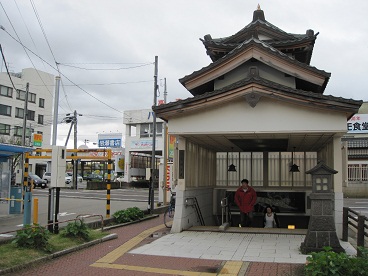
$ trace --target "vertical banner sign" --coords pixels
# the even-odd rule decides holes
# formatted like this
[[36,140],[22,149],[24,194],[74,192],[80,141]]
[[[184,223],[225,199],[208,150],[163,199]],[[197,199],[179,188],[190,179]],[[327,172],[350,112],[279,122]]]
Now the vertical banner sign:
[[172,165],[173,167],[172,163],[168,164],[167,163],[166,178],[166,188],[167,192],[168,190],[171,186],[172,176]]
[[166,169],[166,180],[164,193],[166,193],[166,199],[170,200],[170,197],[171,193],[169,189],[170,188],[174,190],[175,190],[175,187],[172,187],[173,173],[173,163],[171,162],[167,164]]
[[176,140],[175,136],[173,136],[169,135],[168,152],[168,159],[169,161],[173,161],[174,155],[175,146]]
[[42,142],[43,138],[42,134],[38,134],[36,133],[34,134],[33,135],[33,146],[38,147],[42,147]]

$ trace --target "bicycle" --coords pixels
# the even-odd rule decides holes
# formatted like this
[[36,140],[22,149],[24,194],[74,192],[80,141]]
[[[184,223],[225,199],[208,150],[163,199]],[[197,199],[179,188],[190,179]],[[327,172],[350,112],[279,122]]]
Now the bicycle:
[[171,188],[169,188],[171,195],[169,207],[165,210],[164,217],[164,223],[167,228],[171,228],[172,226],[173,221],[175,213],[175,206],[176,196],[176,192],[172,192]]

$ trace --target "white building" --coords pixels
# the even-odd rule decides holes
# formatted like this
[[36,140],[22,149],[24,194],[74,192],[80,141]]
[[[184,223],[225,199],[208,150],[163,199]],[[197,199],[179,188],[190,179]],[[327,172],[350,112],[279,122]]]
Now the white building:
[[344,158],[348,165],[345,172],[344,169],[344,178],[343,189],[345,197],[368,197],[368,102],[364,102],[357,113],[347,122],[348,133],[342,138],[343,144],[342,146]]
[[[27,109],[26,134],[25,145],[28,146],[42,147],[50,145],[51,135],[52,110],[54,90],[54,75],[31,68],[26,68],[20,73],[11,73],[11,80],[6,72],[0,72],[0,143],[6,143],[20,145],[22,144],[23,123],[23,116],[25,107],[26,91],[27,82],[29,85],[29,92]],[[37,168],[36,164],[31,163],[28,171],[42,175],[46,165],[42,164]],[[14,91],[12,81],[17,90],[18,91]],[[34,136],[37,139],[34,141]]]
[[[153,114],[151,109],[145,109],[143,110],[135,110],[125,111],[123,122],[126,126],[125,147],[125,170],[124,181],[129,182],[136,179],[149,179],[150,175],[148,175],[149,170],[151,167],[151,161],[153,141]],[[155,143],[156,159],[162,156],[164,141],[163,132],[163,121],[157,117],[156,124],[156,139]],[[158,169],[158,164],[156,164],[156,168]]]

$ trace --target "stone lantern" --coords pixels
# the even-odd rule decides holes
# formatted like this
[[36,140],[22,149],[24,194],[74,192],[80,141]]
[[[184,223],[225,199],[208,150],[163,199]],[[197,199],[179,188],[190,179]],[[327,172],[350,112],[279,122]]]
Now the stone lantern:
[[334,252],[344,252],[344,250],[341,246],[338,238],[336,232],[334,216],[334,193],[332,187],[332,175],[338,172],[329,167],[321,161],[315,167],[305,173],[312,175],[312,193],[310,194],[311,204],[311,212],[307,234],[304,241],[301,245],[301,250],[303,254],[308,254],[311,252],[318,252],[323,251],[323,247],[330,246]]

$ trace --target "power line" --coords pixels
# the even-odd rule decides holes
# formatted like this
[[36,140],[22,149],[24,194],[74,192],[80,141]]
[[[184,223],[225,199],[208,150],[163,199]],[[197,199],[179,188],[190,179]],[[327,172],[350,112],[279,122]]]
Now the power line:
[[[60,69],[57,62],[54,54],[48,39],[42,23],[41,19],[39,15],[35,4],[34,4],[33,0],[30,0],[33,10],[35,14],[40,27],[46,42],[51,53],[56,66],[58,72],[60,77]],[[62,80],[61,83],[61,84],[63,92],[65,96],[66,103],[70,110],[72,110],[72,109],[68,100],[67,94],[64,87],[63,82]]]
[[83,116],[92,117],[97,117],[112,118],[120,118],[120,119],[123,117],[109,116],[101,115],[87,114],[83,114]]
[[58,65],[56,61],[56,59],[49,42],[45,31],[42,24],[40,17],[38,13],[35,5],[33,1],[34,0],[30,0],[33,10],[35,14],[40,27],[47,44],[50,51],[53,57],[55,63],[58,68]]
[[[140,81],[125,82],[107,83],[90,83],[78,84],[76,85],[83,86],[97,86],[114,85],[120,85],[131,84],[144,83],[153,82],[153,80],[144,80]],[[77,86],[74,84],[65,84],[63,85],[67,87],[70,86]],[[35,86],[37,86],[36,84]],[[40,84],[39,86],[41,86]]]
[[5,58],[2,48],[1,43],[0,45],[0,49],[3,61],[4,61],[5,66],[6,70],[11,82],[14,89],[15,91],[18,89],[16,89],[12,79],[9,71],[8,68]]
[[[21,41],[21,40],[16,31],[12,23],[1,2],[0,3],[0,4],[7,18],[15,33],[19,40],[19,41],[17,40],[7,32],[3,26],[0,26],[1,29],[3,30],[15,40],[22,45],[23,48],[31,63],[33,67],[36,71],[39,77],[45,86],[47,90],[50,94],[52,97],[52,94],[48,89],[37,69],[36,70],[35,66],[28,53],[26,50],[27,49],[30,51]],[[32,50],[31,52],[33,53]]]
[[84,89],[78,85],[76,84],[71,80],[64,74],[59,71],[55,67],[45,60],[28,48],[24,45],[20,41],[15,38],[1,26],[1,29],[5,31],[12,39],[19,43],[25,48],[40,59],[42,60],[48,65],[52,68],[57,71],[64,77],[69,81],[72,83],[81,90],[87,94],[101,103],[114,110],[120,113],[124,113],[123,112],[113,107],[102,101],[88,92]]
[[150,65],[154,64],[152,63],[148,63],[135,66],[128,67],[112,68],[107,68],[103,69],[99,68],[89,68],[76,66],[70,65],[63,63],[59,63],[59,65],[64,65],[62,66],[70,67],[83,70],[92,71],[113,71],[124,70],[138,68]]

